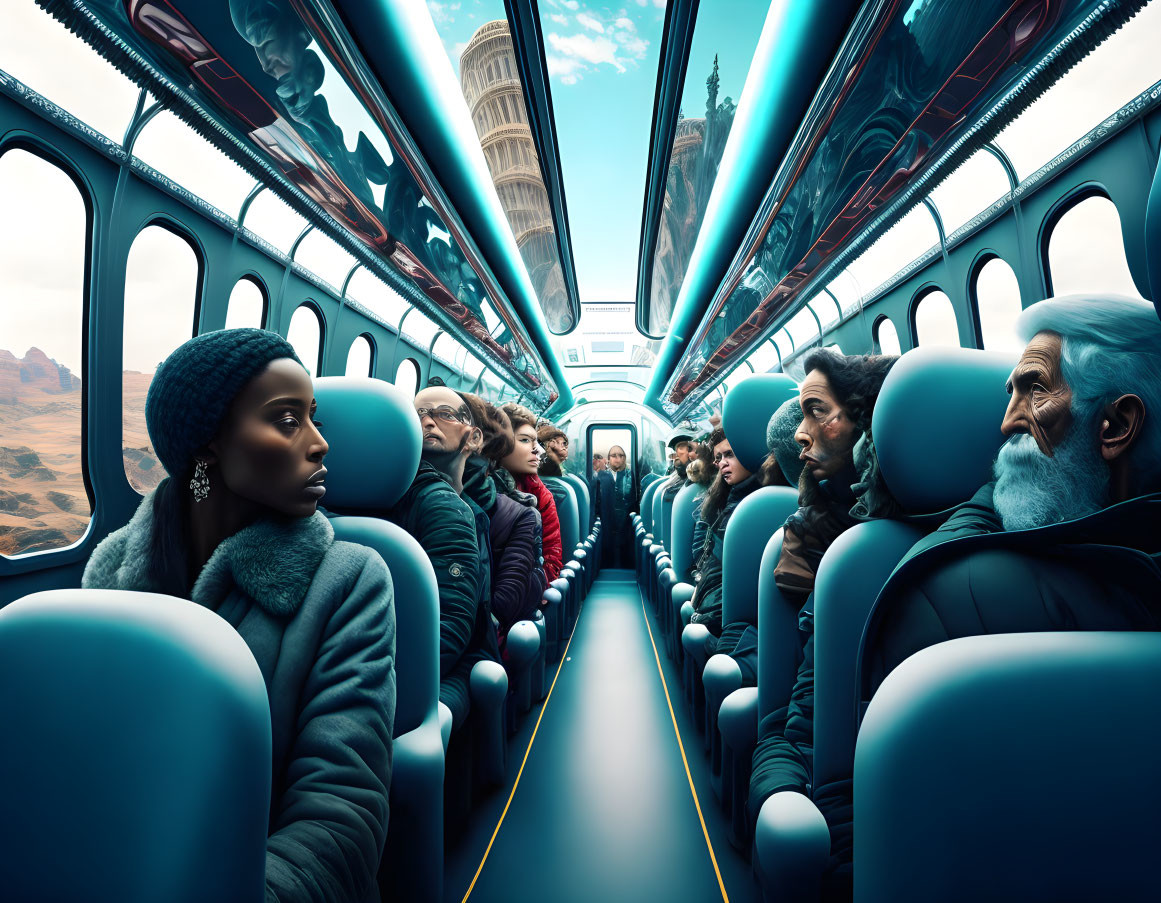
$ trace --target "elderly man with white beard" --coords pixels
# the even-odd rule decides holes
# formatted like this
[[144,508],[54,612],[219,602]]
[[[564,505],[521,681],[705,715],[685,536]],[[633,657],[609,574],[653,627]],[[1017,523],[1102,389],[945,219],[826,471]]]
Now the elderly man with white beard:
[[995,460],[994,479],[911,550],[880,593],[864,636],[863,687],[867,698],[895,666],[920,649],[948,639],[979,634],[1073,630],[1161,630],[1161,358],[1161,321],[1152,303],[1126,297],[1077,295],[1043,301],[1024,311],[1017,322],[1018,334],[1028,343],[1009,380],[1010,402],[1000,428],[1008,438]]

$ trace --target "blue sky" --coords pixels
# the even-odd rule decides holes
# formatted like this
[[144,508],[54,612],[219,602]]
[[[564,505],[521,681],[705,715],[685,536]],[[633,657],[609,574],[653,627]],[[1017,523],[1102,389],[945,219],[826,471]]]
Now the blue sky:
[[[621,5],[604,6],[575,0],[541,0],[540,9],[565,186],[581,302],[631,301],[635,299],[638,245],[665,0],[629,0]],[[728,95],[737,101],[767,7],[761,0],[702,2],[687,81],[688,102],[682,102],[687,116],[704,114],[705,86],[716,50],[720,55],[721,99]],[[459,56],[475,31],[485,22],[505,17],[503,0],[426,0],[457,75]]]

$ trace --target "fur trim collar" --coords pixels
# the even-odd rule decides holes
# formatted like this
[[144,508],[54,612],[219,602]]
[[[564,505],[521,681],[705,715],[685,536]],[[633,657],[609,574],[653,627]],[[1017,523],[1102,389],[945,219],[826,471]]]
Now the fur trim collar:
[[[312,517],[288,519],[269,518],[255,523],[226,539],[217,547],[195,582],[190,599],[212,609],[216,608],[235,585],[262,608],[274,616],[290,616],[299,608],[323,558],[334,541],[333,529],[325,516],[317,511]],[[107,537],[94,552],[85,571],[83,584],[88,587],[152,591],[146,570],[153,525],[153,497],[151,493],[144,498],[129,524]]]

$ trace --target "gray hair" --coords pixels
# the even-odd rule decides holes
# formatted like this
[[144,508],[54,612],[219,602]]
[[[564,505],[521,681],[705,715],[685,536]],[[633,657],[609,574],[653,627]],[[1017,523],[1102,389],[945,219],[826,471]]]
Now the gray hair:
[[1062,374],[1073,393],[1073,411],[1086,414],[1126,394],[1138,395],[1144,403],[1146,414],[1141,437],[1128,454],[1137,478],[1136,492],[1148,492],[1161,488],[1161,319],[1152,303],[1136,298],[1111,294],[1076,294],[1042,301],[1023,311],[1016,323],[1016,332],[1024,342],[1045,331],[1062,337]]

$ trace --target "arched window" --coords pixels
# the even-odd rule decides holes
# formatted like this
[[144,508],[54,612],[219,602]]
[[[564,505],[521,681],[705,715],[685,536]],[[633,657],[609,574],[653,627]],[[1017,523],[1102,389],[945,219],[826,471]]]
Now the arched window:
[[305,302],[297,308],[293,314],[287,335],[287,339],[294,348],[306,369],[314,376],[321,376],[320,367],[323,335],[320,315],[314,306]]
[[89,214],[84,198],[69,175],[48,160],[24,150],[12,149],[0,155],[0,201],[7,212],[0,242],[0,462],[0,555],[9,556],[66,547],[82,538],[88,527],[92,508],[84,480],[82,432],[82,354]]
[[897,355],[901,353],[900,345],[896,328],[890,318],[884,316],[875,324],[873,339],[875,348],[878,353],[889,355]]
[[1066,209],[1051,226],[1046,238],[1048,282],[1052,296],[1082,292],[1117,293],[1139,296],[1139,292],[1130,274],[1124,248],[1119,214],[1114,203],[1104,195],[1091,195]]
[[193,335],[200,282],[201,264],[199,256],[189,241],[163,225],[146,226],[136,237],[129,251],[126,270],[122,370],[122,437],[124,469],[130,485],[144,495],[157,486],[166,474],[154,455],[145,424],[145,402],[148,388],[157,367],[169,354]]
[[949,297],[943,291],[933,290],[922,296],[914,307],[914,333],[917,345],[959,347],[958,328],[954,309]]
[[368,335],[364,334],[359,336],[353,341],[348,353],[345,375],[350,376],[373,376],[372,370],[374,362],[374,344]]
[[407,397],[412,398],[419,390],[419,369],[417,364],[413,359],[407,358],[399,365],[394,382],[395,386]]
[[266,306],[267,299],[265,290],[254,277],[242,277],[235,285],[228,302],[225,328],[251,327],[262,328],[265,322]]
[[1003,260],[992,256],[976,272],[971,291],[979,319],[983,349],[1001,351],[1020,350],[1023,346],[1016,336],[1014,328],[1015,322],[1022,309],[1018,281],[1012,268]]

